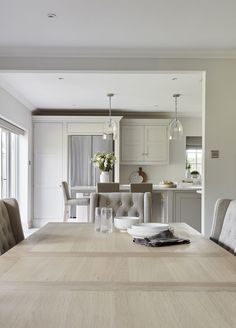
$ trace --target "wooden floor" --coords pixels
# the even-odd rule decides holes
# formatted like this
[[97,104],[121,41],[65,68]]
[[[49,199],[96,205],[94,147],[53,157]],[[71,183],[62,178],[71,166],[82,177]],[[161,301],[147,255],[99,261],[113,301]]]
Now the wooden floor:
[[4,255],[0,257],[0,328],[17,327],[21,328],[62,327],[142,327],[217,328],[236,327],[236,258],[186,225],[182,224],[173,224],[176,234],[190,239],[192,244],[155,248],[150,248],[132,243],[132,238],[128,234],[116,232],[110,234],[94,233],[92,224],[68,223],[50,223]]

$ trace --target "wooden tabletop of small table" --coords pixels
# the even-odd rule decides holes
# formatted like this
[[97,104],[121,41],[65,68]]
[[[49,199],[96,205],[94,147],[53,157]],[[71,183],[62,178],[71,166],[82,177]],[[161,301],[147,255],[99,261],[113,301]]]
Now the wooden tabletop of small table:
[[126,233],[115,232],[108,234],[94,232],[94,224],[80,223],[50,223],[0,257],[0,328],[41,328],[108,327],[123,328],[127,327],[194,328],[221,328],[236,327],[236,257],[212,242],[185,224],[172,224],[176,235],[192,240],[189,244],[155,248],[134,244],[131,236]]

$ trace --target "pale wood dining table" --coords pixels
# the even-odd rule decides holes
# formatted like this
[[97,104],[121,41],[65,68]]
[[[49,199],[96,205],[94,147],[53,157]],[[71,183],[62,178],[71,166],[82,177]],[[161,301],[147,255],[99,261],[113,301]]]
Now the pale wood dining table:
[[114,232],[109,234],[95,233],[93,224],[79,223],[49,223],[12,249],[0,257],[0,328],[60,328],[101,327],[130,328],[134,327],[187,328],[221,328],[236,327],[236,258],[232,255],[185,224],[172,224],[176,235],[192,240],[190,244],[153,248],[135,244],[127,233]]

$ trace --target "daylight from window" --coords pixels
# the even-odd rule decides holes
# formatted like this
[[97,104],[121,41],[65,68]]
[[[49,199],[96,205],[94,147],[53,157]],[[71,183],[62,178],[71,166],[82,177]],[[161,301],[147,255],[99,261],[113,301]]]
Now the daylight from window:
[[187,149],[186,152],[186,159],[188,164],[190,164],[190,171],[198,171],[201,175],[202,173],[202,149]]
[[0,129],[0,172],[1,184],[0,193],[1,193],[0,197],[5,198],[12,197],[17,198],[17,193],[18,171],[18,142],[19,136],[9,131],[4,129]]

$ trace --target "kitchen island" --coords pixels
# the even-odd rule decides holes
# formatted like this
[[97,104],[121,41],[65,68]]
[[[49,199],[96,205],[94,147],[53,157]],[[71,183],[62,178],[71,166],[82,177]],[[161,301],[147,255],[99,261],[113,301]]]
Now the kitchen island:
[[[200,232],[201,232],[201,195],[196,191],[201,191],[201,186],[196,186],[192,185],[188,186],[184,185],[180,185],[175,188],[165,188],[155,184],[153,186],[153,199],[152,218],[150,218],[150,221],[155,222],[184,222],[188,224]],[[96,186],[77,186],[71,188],[71,191],[77,194],[77,197],[88,197],[92,192],[96,192]],[[129,184],[120,184],[120,192],[129,192]]]
[[[189,191],[195,191],[203,189],[200,187],[202,186],[190,185],[188,186],[184,185],[180,185],[174,188],[169,188],[161,187],[161,185],[153,184],[153,192],[160,191],[164,191],[168,190],[169,191],[173,190],[184,191],[188,190]],[[95,192],[96,190],[96,186],[74,186],[76,187],[71,187],[71,190],[83,193],[89,192],[87,193]],[[130,185],[128,184],[120,184],[120,191],[125,192],[129,192],[130,188]]]

